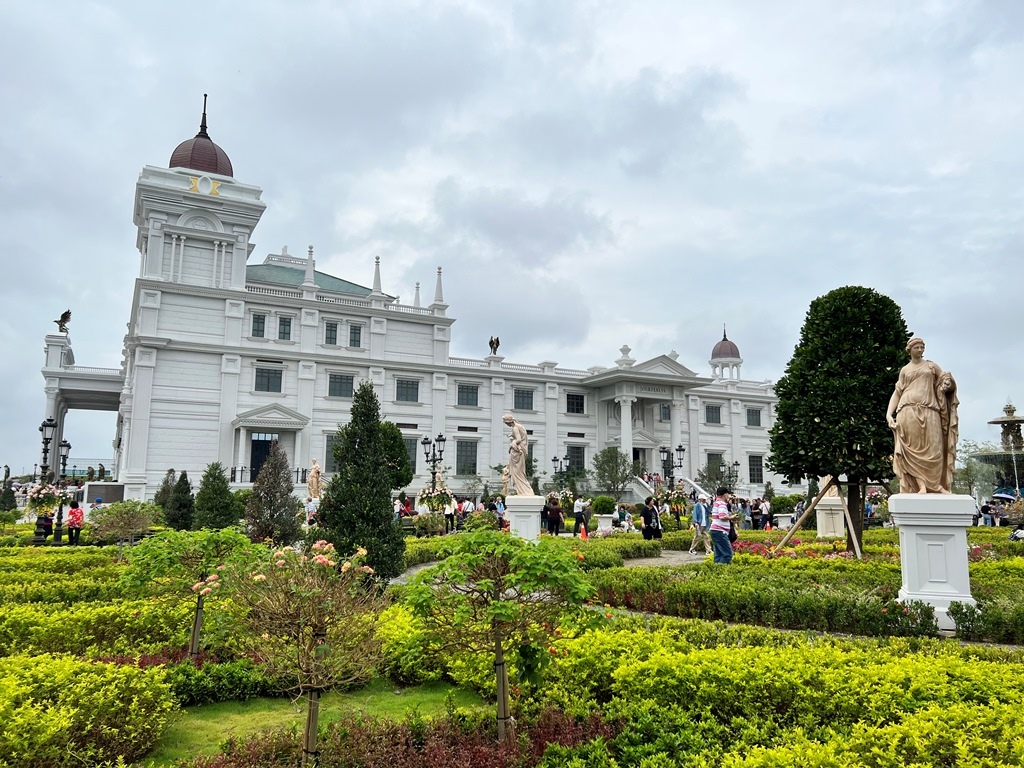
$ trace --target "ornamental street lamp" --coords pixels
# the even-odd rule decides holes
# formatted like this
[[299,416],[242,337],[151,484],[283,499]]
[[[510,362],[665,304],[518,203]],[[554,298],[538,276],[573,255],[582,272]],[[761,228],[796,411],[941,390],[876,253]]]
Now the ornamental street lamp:
[[446,439],[443,434],[439,434],[433,441],[428,436],[424,436],[421,442],[423,448],[426,461],[431,470],[431,491],[436,490],[437,486],[437,466],[442,463],[445,443]]
[[59,486],[60,492],[58,496],[58,510],[56,520],[54,525],[53,542],[53,546],[62,546],[63,532],[63,513],[64,493],[67,485],[66,476],[66,466],[70,452],[72,446],[68,440],[62,439],[58,446],[58,451],[60,462],[60,468],[61,472]]
[[[49,482],[49,460],[50,446],[58,426],[56,420],[52,418],[46,418],[39,427],[42,442],[41,461],[39,467],[40,483],[45,484]],[[46,539],[46,527],[47,517],[45,511],[40,511],[37,517],[33,540],[33,545],[39,546],[44,544]]]
[[668,484],[670,489],[674,489],[674,470],[683,468],[684,464],[683,460],[685,453],[685,448],[680,444],[674,449],[675,457],[673,461],[672,453],[667,446],[660,446],[660,452],[663,470],[663,474]]
[[569,454],[562,458],[554,457],[551,460],[553,467],[553,477],[556,487],[560,491],[563,489],[565,477],[569,467]]
[[42,460],[39,466],[40,474],[40,482],[45,483],[49,481],[49,461],[50,445],[56,432],[58,425],[55,419],[48,418],[42,422],[39,428],[42,438]]

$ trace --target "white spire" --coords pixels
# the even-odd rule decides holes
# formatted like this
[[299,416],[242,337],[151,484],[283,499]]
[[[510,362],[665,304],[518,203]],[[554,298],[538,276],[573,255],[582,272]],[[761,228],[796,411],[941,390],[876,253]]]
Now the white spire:
[[374,294],[383,294],[382,289],[380,269],[380,256],[375,256],[375,264],[373,282],[373,287],[372,289]]
[[303,286],[315,287],[315,283],[314,274],[315,264],[313,256],[313,245],[309,245],[308,249]]
[[416,282],[415,287],[415,291],[413,305],[415,307],[421,307],[420,292],[420,282]]
[[435,294],[433,304],[443,304],[444,302],[442,283],[442,268],[438,265],[437,272]]

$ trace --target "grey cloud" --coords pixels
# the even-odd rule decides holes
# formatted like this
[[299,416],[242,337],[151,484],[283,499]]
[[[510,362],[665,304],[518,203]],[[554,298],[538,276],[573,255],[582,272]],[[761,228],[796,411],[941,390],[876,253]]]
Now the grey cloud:
[[511,189],[465,189],[456,180],[449,178],[437,186],[434,205],[442,231],[458,234],[477,240],[486,251],[493,252],[495,257],[522,266],[536,266],[546,263],[574,246],[608,242],[612,236],[610,224],[606,217],[595,214],[588,208],[580,195],[558,196],[553,193],[545,200],[536,202]]

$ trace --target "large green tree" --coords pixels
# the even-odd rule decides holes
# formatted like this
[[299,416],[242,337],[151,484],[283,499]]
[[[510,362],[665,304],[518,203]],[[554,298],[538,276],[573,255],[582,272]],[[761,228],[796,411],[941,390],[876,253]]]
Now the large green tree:
[[393,519],[392,491],[407,486],[412,480],[413,474],[401,431],[392,423],[381,419],[379,402],[371,384],[364,381],[354,393],[350,422],[340,427],[333,444],[337,471],[325,489],[318,512],[318,520],[326,538],[341,552],[350,552],[364,546],[367,552],[366,562],[380,579],[391,579],[403,572],[405,544],[400,524]]
[[612,446],[602,450],[595,455],[593,462],[595,481],[598,488],[611,494],[616,500],[620,499],[633,477],[639,474],[640,467],[639,462],[632,461],[619,448]]
[[899,306],[890,298],[866,287],[848,286],[831,291],[811,302],[794,354],[774,390],[779,399],[776,422],[770,431],[771,451],[768,467],[793,482],[809,477],[845,475],[854,528],[848,532],[848,548],[853,548],[853,537],[862,540],[863,526],[861,484],[867,481],[886,481],[893,476],[892,461],[894,438],[884,415],[901,367],[910,359],[904,347],[910,335]]
[[255,542],[270,540],[279,545],[289,545],[301,538],[301,522],[297,515],[302,507],[300,500],[293,495],[294,488],[292,474],[287,455],[275,439],[253,485],[251,494],[246,502],[245,526],[247,535]]
[[237,525],[240,519],[223,465],[218,462],[212,462],[205,470],[195,497],[195,508],[193,522],[193,529],[208,529],[217,530]]

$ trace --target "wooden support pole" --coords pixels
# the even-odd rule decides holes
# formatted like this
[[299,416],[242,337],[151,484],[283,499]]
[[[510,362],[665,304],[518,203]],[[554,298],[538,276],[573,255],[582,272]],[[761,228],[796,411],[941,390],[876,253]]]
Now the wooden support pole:
[[789,541],[802,525],[825,495],[829,489],[837,484],[833,476],[828,481],[820,490],[818,494],[806,508],[800,517],[787,531],[785,535],[778,545],[774,548],[773,552],[778,553]]
[[848,529],[851,533],[850,539],[852,540],[854,546],[855,556],[859,559],[863,559],[863,556],[853,523],[853,521],[846,498],[843,495],[840,488],[839,496],[841,501]]

